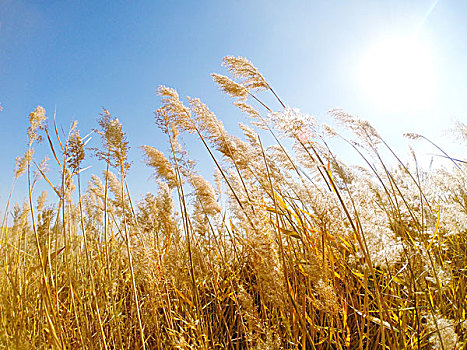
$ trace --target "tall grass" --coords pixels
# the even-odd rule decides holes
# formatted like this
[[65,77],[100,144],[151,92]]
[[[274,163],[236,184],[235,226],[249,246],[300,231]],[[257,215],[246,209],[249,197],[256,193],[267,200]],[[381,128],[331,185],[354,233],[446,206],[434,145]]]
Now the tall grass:
[[[244,139],[228,134],[221,121],[198,98],[183,103],[174,89],[160,86],[161,105],[155,112],[155,123],[167,136],[167,153],[150,146],[141,146],[147,165],[154,169],[159,193],[148,193],[138,203],[131,198],[126,179],[131,167],[128,158],[128,142],[121,123],[104,109],[95,132],[101,136],[102,145],[86,149],[88,137],[81,137],[75,122],[65,140],[54,123],[48,126],[45,111],[41,106],[31,113],[26,155],[17,160],[12,190],[18,177],[26,175],[29,195],[24,204],[6,208],[1,231],[0,346],[10,349],[48,348],[131,349],[445,349],[462,349],[466,342],[467,278],[467,167],[464,161],[451,158],[454,166],[430,171],[419,168],[416,156],[405,164],[370,124],[337,109],[329,112],[342,125],[339,132],[298,110],[287,108],[256,68],[244,58],[228,56],[223,60],[232,78],[213,73],[214,80],[224,92],[232,96],[235,105],[250,117],[251,125],[240,124]],[[206,149],[205,157],[215,165],[215,187],[203,178],[191,157],[181,141],[185,133],[195,134]],[[330,149],[331,139],[341,139],[360,156],[365,167],[346,164]],[[59,175],[55,184],[45,165],[34,160],[34,149],[43,138]],[[88,154],[95,154],[107,169],[100,175],[93,175],[85,188],[80,180]],[[34,190],[37,182],[45,180],[55,201],[46,206],[47,191],[36,197]],[[271,92],[278,104],[269,106],[259,97]],[[459,123],[458,131],[466,140],[466,126]],[[419,135],[409,134],[420,142],[428,141]],[[265,146],[266,135],[276,143]]]

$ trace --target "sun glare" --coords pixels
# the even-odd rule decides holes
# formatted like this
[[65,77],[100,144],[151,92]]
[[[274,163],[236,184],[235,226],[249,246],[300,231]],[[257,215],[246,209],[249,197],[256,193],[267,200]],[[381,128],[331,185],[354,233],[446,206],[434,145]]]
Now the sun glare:
[[424,111],[429,107],[434,97],[436,88],[434,64],[430,50],[419,41],[411,38],[392,38],[380,42],[366,53],[362,59],[359,74],[362,86],[367,95],[376,106],[392,111]]

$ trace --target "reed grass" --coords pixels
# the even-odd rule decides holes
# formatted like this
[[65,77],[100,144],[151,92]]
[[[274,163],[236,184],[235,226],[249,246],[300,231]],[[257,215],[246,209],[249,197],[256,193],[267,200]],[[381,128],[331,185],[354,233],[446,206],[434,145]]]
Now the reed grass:
[[[95,132],[101,136],[101,144],[87,149],[88,136],[82,137],[75,122],[64,140],[55,123],[48,125],[45,110],[40,106],[29,115],[27,154],[17,160],[11,193],[19,176],[27,176],[28,198],[24,203],[6,207],[1,229],[0,296],[0,347],[7,349],[342,349],[463,349],[466,343],[467,277],[467,163],[443,153],[454,165],[430,170],[420,168],[415,153],[412,160],[403,162],[370,124],[337,109],[330,112],[340,126],[338,131],[295,109],[288,108],[251,62],[243,58],[227,56],[223,62],[231,77],[213,73],[214,81],[250,119],[251,125],[240,124],[244,138],[229,134],[220,120],[198,99],[188,99],[184,105],[175,89],[160,86],[161,106],[155,111],[155,123],[167,137],[167,153],[150,146],[142,146],[146,164],[154,170],[158,193],[147,193],[138,203],[132,198],[126,179],[131,167],[128,158],[128,142],[121,122],[104,109]],[[205,165],[194,162],[182,141],[185,133],[193,133],[206,148]],[[362,166],[347,165],[331,148],[334,139],[343,141],[361,157]],[[102,175],[93,174],[85,189],[82,183],[83,165],[92,153],[107,167]],[[59,176],[49,176],[44,162],[36,164],[33,151],[43,139]],[[216,167],[215,186],[206,181],[199,169],[211,163]],[[50,186],[48,202],[46,191],[37,196],[33,190],[39,180]],[[278,105],[268,105],[260,96],[271,93]],[[409,134],[412,139],[438,146],[421,135]],[[460,122],[456,129],[465,142],[466,126]],[[275,144],[264,144],[271,136]]]

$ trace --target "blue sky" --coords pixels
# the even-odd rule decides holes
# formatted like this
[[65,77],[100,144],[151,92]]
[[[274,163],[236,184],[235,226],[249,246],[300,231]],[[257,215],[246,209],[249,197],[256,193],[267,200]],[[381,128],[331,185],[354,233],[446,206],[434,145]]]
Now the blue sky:
[[[3,109],[0,113],[0,204],[8,195],[16,157],[24,153],[28,114],[38,105],[44,106],[50,119],[56,109],[57,121],[66,131],[72,120],[78,120],[83,135],[96,126],[96,120],[103,106],[122,121],[132,148],[130,156],[134,163],[130,179],[136,192],[141,193],[154,190],[153,182],[147,178],[151,172],[140,165],[141,153],[137,147],[145,143],[166,150],[166,140],[153,123],[153,111],[159,106],[155,90],[161,84],[176,88],[182,96],[200,97],[232,131],[244,118],[230,106],[229,100],[218,91],[209,74],[213,72],[226,73],[219,64],[224,55],[240,55],[248,58],[255,64],[286,103],[324,120],[329,109],[339,107],[370,121],[391,142],[400,142],[400,134],[410,131],[419,132],[445,145],[444,132],[453,120],[466,121],[467,41],[467,2],[423,0],[415,1],[257,1],[251,0],[219,1],[30,1],[0,0],[0,103]],[[360,80],[362,56],[388,37],[403,37],[415,34],[429,48],[436,78],[436,94],[426,98],[426,108],[420,111],[397,108],[397,101],[389,108],[375,102],[365,91]],[[206,157],[197,146],[193,146],[191,154],[198,159]],[[15,198],[19,202],[24,194],[20,189]]]

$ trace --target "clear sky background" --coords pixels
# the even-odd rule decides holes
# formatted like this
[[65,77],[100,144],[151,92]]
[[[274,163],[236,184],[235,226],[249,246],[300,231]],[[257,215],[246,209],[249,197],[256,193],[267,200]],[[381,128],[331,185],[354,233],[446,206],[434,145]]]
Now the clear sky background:
[[[96,120],[103,106],[122,121],[132,149],[130,156],[134,163],[130,176],[130,186],[137,194],[155,190],[154,182],[149,179],[150,171],[141,165],[142,154],[137,147],[146,143],[166,151],[166,140],[153,123],[153,111],[160,105],[155,90],[161,84],[176,88],[182,96],[200,97],[232,131],[244,118],[217,89],[210,76],[211,72],[226,73],[220,65],[223,55],[238,55],[246,57],[257,66],[286,104],[324,120],[329,109],[339,107],[370,121],[390,143],[398,143],[403,132],[419,132],[449,148],[445,132],[454,120],[467,121],[467,2],[462,0],[374,1],[304,1],[248,0],[216,1],[53,1],[0,0],[0,104],[3,110],[0,114],[0,202],[3,208],[10,186],[16,157],[24,154],[29,113],[38,105],[44,106],[50,119],[56,109],[57,121],[66,131],[72,120],[78,120],[83,135],[97,126]],[[416,60],[423,61],[427,58],[432,79],[430,93],[420,95],[418,105],[412,106],[382,98],[386,90],[370,82],[374,72],[361,67],[372,51],[390,38],[414,37],[425,47]],[[207,155],[193,145],[192,155],[199,160]],[[25,193],[18,190],[14,201],[21,201]],[[88,173],[101,171],[91,168]],[[91,143],[97,144],[97,136]]]

